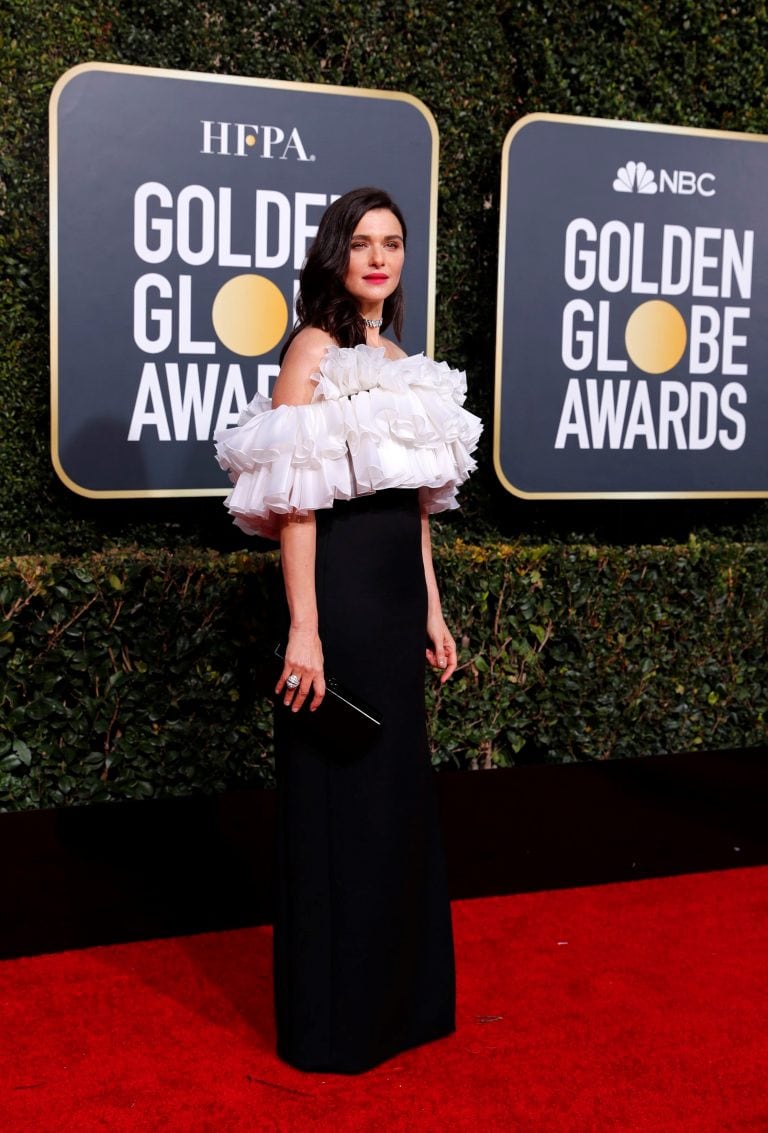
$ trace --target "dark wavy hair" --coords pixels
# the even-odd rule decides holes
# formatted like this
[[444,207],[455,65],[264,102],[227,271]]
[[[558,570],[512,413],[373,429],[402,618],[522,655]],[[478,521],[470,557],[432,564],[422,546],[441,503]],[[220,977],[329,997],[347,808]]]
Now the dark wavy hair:
[[[352,237],[359,222],[370,210],[385,209],[393,213],[401,225],[404,245],[407,237],[406,223],[399,208],[385,190],[369,187],[363,187],[347,192],[327,208],[320,221],[317,234],[300,274],[300,285],[296,302],[297,322],[281,352],[281,363],[292,340],[305,326],[320,328],[330,334],[339,346],[350,347],[365,343],[365,324],[354,299],[346,290],[344,283],[349,261]],[[396,290],[384,300],[382,331],[391,325],[397,338],[401,338],[404,310],[404,294],[401,281]]]

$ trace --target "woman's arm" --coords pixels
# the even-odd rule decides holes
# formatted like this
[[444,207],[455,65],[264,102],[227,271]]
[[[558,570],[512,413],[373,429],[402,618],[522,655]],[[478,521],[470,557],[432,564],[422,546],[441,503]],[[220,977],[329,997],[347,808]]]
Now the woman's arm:
[[318,618],[315,585],[316,524],[314,513],[303,517],[282,517],[280,529],[281,563],[284,583],[290,615],[290,627],[283,670],[275,691],[279,696],[283,690],[286,678],[292,673],[300,678],[300,685],[295,690],[285,689],[284,703],[296,711],[300,709],[313,688],[314,694],[310,703],[310,711],[315,710],[323,699],[325,688],[323,672],[323,653],[318,631]]
[[296,405],[310,403],[317,384],[311,380],[311,376],[319,371],[321,361],[328,347],[333,345],[333,339],[327,333],[316,328],[309,327],[302,330],[293,341],[287,351],[276,380],[271,400],[273,409],[285,404]]
[[[287,515],[280,518],[281,567],[290,616],[290,627],[282,673],[275,690],[295,712],[300,709],[311,692],[310,710],[315,710],[322,700],[325,692],[322,648],[318,630],[318,618],[315,585],[316,526],[314,514]],[[332,342],[330,336],[313,328],[307,328],[296,337],[289,348],[277,379],[272,399],[273,410],[284,404],[300,405],[310,403],[315,386],[309,377],[317,371],[324,352]],[[285,687],[285,680],[292,674],[300,678],[300,684],[294,691]]]
[[457,654],[455,642],[443,618],[438,587],[433,564],[429,520],[428,516],[422,512],[422,553],[428,597],[427,635],[432,647],[426,649],[426,657],[431,666],[442,669],[441,684],[445,683],[455,671],[457,667]]

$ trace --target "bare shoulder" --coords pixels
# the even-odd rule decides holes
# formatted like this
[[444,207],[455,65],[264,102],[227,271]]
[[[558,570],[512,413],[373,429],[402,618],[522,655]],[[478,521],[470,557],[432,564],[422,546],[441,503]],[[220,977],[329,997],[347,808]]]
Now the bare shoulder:
[[306,404],[311,401],[316,385],[310,379],[312,374],[316,373],[328,347],[334,345],[334,341],[328,333],[313,327],[306,327],[299,332],[291,343],[285,356],[273,392],[272,401],[273,409],[283,404]]
[[405,351],[398,345],[390,340],[382,337],[379,342],[384,346],[387,358],[391,360],[396,360],[408,357]]

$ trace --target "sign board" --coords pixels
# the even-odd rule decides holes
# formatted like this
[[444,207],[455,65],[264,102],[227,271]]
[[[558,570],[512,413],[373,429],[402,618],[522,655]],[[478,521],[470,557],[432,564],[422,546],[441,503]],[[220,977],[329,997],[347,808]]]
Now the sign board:
[[507,489],[524,498],[767,496],[768,492],[768,219],[764,201],[768,178],[768,139],[750,135],[541,114],[522,118],[509,133],[503,148],[494,453],[497,474]]
[[385,188],[403,209],[409,232],[404,284],[408,304],[403,346],[410,353],[433,349],[437,129],[425,105],[407,94],[98,64],[77,66],[61,77],[51,97],[52,457],[58,475],[74,492],[93,497],[225,495],[228,479],[215,463],[211,438],[215,430],[235,423],[242,407],[258,391],[268,395],[277,372],[280,346],[292,324],[299,272],[325,206],[345,192],[362,184]]

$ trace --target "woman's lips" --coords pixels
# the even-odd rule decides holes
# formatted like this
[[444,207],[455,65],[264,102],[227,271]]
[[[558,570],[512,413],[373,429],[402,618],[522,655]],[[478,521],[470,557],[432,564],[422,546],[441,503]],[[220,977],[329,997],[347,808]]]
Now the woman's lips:
[[367,282],[372,283],[382,283],[387,281],[388,276],[381,274],[376,273],[374,274],[370,274],[363,277]]

